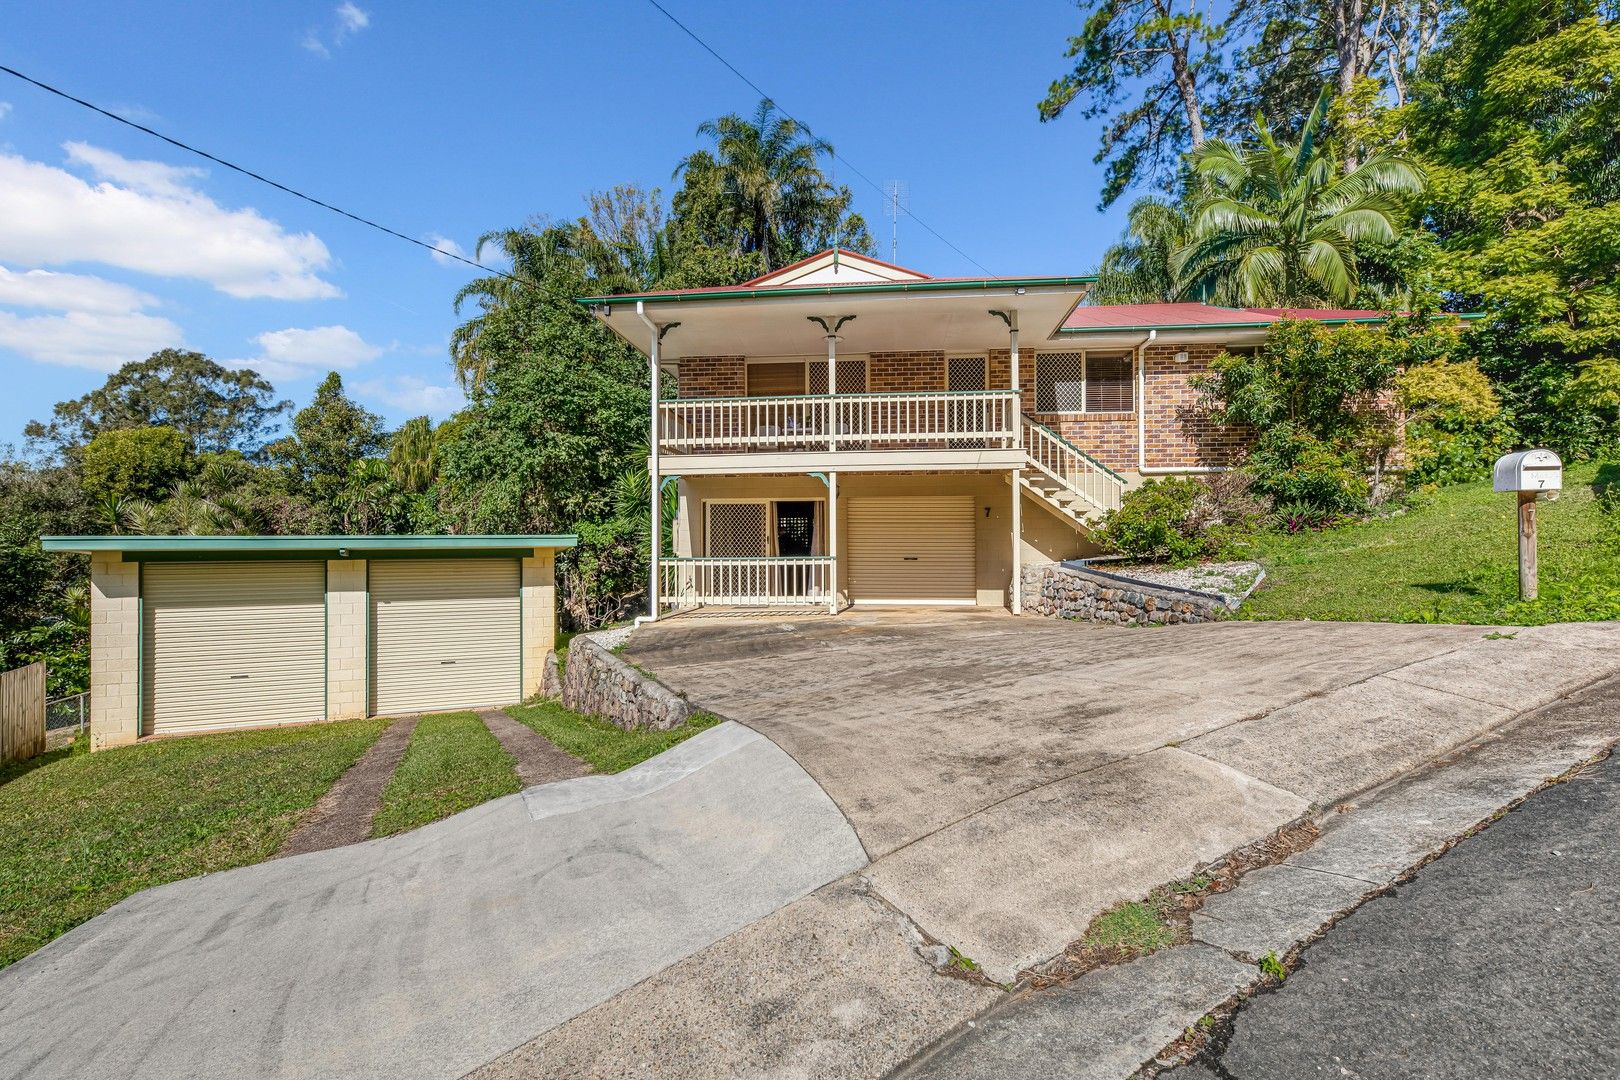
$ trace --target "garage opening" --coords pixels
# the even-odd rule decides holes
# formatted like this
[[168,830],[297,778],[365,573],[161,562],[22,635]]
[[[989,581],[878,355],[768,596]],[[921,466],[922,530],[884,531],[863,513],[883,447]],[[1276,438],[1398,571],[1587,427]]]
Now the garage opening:
[[325,566],[323,561],[267,561],[234,563],[145,563],[142,569],[142,735],[258,727],[325,719]]
[[975,499],[970,496],[862,497],[848,500],[847,581],[851,603],[858,605],[972,605],[976,603],[976,538]]
[[520,568],[519,559],[432,559],[372,559],[369,564],[372,648],[371,711],[383,715],[509,704],[522,699]]

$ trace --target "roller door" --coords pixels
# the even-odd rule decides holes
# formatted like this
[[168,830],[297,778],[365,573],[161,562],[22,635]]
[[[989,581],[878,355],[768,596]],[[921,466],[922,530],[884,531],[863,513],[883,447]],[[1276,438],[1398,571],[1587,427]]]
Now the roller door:
[[368,565],[372,609],[372,703],[374,712],[383,715],[516,703],[521,697],[520,565],[516,559],[372,559]]
[[267,561],[238,563],[146,563],[142,568],[142,734],[158,734],[266,726],[325,719],[325,565],[319,561]]
[[972,496],[930,496],[926,497],[858,498],[849,499],[847,525],[848,592],[852,603],[879,605],[973,605],[976,601],[976,503]]

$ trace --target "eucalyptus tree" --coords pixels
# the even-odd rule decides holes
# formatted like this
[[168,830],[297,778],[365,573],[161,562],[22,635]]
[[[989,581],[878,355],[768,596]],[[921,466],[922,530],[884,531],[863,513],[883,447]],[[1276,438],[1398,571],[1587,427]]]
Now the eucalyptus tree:
[[1417,166],[1395,154],[1377,153],[1346,172],[1322,134],[1332,92],[1325,87],[1295,143],[1276,138],[1262,114],[1255,119],[1253,143],[1212,140],[1188,157],[1195,191],[1190,238],[1171,262],[1185,292],[1207,291],[1248,306],[1330,306],[1354,303],[1359,290],[1356,246],[1360,243],[1392,244],[1399,238],[1409,200],[1424,188],[1423,174]]

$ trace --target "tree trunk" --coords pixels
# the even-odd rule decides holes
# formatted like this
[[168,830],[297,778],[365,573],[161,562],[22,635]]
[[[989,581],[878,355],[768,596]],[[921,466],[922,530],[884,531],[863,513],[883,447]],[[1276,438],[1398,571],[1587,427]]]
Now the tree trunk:
[[[1189,129],[1191,148],[1195,150],[1202,146],[1206,139],[1197,92],[1196,79],[1191,69],[1190,50],[1192,31],[1179,38],[1173,30],[1167,30],[1164,35],[1167,50],[1171,60],[1173,79],[1185,113]],[[1160,19],[1168,19],[1172,16],[1165,0],[1154,0],[1154,7]]]

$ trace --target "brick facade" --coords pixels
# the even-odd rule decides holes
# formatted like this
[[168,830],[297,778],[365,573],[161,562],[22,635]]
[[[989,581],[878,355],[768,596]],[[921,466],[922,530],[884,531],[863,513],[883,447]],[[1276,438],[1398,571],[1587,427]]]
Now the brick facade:
[[[1146,407],[1146,467],[1151,468],[1193,468],[1227,466],[1236,462],[1249,441],[1248,430],[1215,424],[1202,406],[1192,382],[1224,348],[1220,344],[1188,345],[1153,345],[1141,351]],[[1023,348],[1019,354],[1023,411],[1115,470],[1133,472],[1139,468],[1137,412],[1081,413],[1037,413],[1034,369],[1036,351],[1065,351],[1064,347]],[[946,386],[946,354],[940,350],[874,353],[867,356],[870,393],[891,393],[944,390]],[[687,357],[680,360],[680,397],[687,398],[743,396],[746,392],[745,358],[740,356]],[[1010,351],[1004,348],[987,350],[989,388],[1010,385]],[[1176,363],[1175,354],[1186,351],[1188,362]]]

